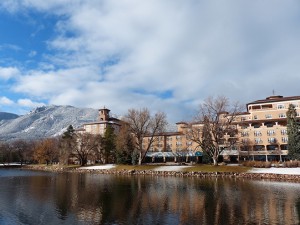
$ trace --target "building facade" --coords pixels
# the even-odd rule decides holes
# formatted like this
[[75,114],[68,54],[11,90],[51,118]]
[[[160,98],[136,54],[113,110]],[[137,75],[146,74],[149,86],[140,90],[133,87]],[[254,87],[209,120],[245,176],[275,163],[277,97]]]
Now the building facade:
[[[290,104],[294,105],[297,111],[297,115],[300,116],[300,96],[285,97],[281,96],[271,96],[261,100],[257,100],[246,104],[247,111],[239,113],[236,117],[233,123],[237,128],[238,131],[236,135],[236,144],[228,149],[225,147],[221,154],[225,161],[236,161],[249,159],[270,161],[274,160],[279,161],[285,160],[288,153],[288,146],[287,123],[286,113]],[[177,122],[177,132],[168,132],[156,135],[155,139],[147,154],[150,156],[172,156],[173,158],[177,155],[195,156],[197,152],[202,151],[197,145],[197,144],[189,140],[187,133],[188,125],[186,122]],[[147,136],[144,141],[146,147],[148,143]],[[196,124],[193,126],[201,126],[201,124]]]
[[[273,160],[280,161],[284,160],[287,156],[288,152],[288,146],[287,123],[286,113],[290,104],[294,105],[297,111],[297,115],[300,116],[300,96],[285,97],[281,96],[271,96],[264,99],[254,101],[246,104],[246,111],[238,113],[232,124],[237,127],[237,133],[234,138],[237,140],[235,145],[231,146],[229,150],[225,146],[221,154],[224,161],[236,161],[249,159],[252,160],[264,160],[269,161]],[[190,140],[188,133],[189,125],[187,122],[177,122],[177,131],[160,133],[154,136],[154,140],[145,156],[151,161],[155,161],[158,157],[162,161],[177,161],[179,157],[184,158],[188,161],[193,157],[193,161],[200,155],[202,151],[196,143]],[[107,126],[112,126],[117,134],[120,129],[122,121],[109,115],[110,110],[105,108],[100,109],[97,121],[90,123],[83,124],[79,132],[87,132],[93,134],[99,134],[104,135]],[[143,140],[143,148],[146,150],[152,137],[145,137]],[[196,123],[191,126],[204,126],[200,123]],[[224,138],[230,138],[229,136]]]
[[116,134],[119,132],[121,125],[121,121],[118,119],[110,116],[110,110],[104,107],[105,108],[99,109],[99,112],[97,120],[98,121],[83,124],[81,129],[76,130],[80,133],[86,133],[95,134],[99,134],[103,136],[108,125],[113,127]]
[[246,113],[242,114],[238,117],[236,122],[239,130],[239,138],[241,142],[239,148],[239,155],[243,158],[249,155],[256,159],[260,159],[264,158],[267,160],[282,160],[288,153],[287,119],[286,114],[290,104],[294,105],[297,111],[297,116],[299,116],[300,108],[300,96],[285,97],[281,96],[271,96],[264,99],[251,102],[246,105],[247,109]]

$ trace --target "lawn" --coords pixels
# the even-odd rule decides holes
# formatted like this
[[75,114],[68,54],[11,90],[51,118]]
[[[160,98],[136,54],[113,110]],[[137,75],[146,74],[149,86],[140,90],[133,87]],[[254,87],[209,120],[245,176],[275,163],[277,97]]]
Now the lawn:
[[[235,166],[222,165],[216,166],[205,164],[199,164],[193,165],[189,167],[185,166],[175,166],[177,165],[170,166],[162,164],[160,165],[151,165],[147,164],[149,165],[117,165],[113,168],[112,169],[117,171],[124,170],[136,170],[140,171],[147,170],[155,170],[156,168],[160,168],[160,170],[163,170],[163,167],[166,166],[166,171],[171,171],[173,166],[174,170],[174,171],[178,171],[193,172],[234,172],[241,173],[249,171],[252,167],[238,166],[239,165]],[[58,165],[51,165],[40,164],[36,165],[29,165],[32,167],[38,169],[38,168],[42,168],[49,169],[58,167]],[[62,168],[69,169],[73,169],[78,168],[81,166],[77,165],[66,165]],[[85,166],[88,167],[99,166],[99,164],[94,164],[96,165]]]
[[[240,173],[249,171],[251,169],[250,167],[238,166],[232,166],[222,165],[216,166],[204,164],[199,164],[189,167],[182,166],[182,171],[190,172],[194,171],[195,172],[236,172]],[[165,165],[140,165],[142,166],[137,165],[133,166],[134,165],[118,165],[113,169],[120,170],[153,170],[159,167],[163,167]],[[173,166],[167,166],[169,168]]]

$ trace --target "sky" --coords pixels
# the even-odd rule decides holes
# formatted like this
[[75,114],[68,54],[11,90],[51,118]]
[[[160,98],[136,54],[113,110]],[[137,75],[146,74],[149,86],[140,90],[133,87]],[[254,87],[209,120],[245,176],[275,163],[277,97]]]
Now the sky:
[[162,111],[166,113],[170,122],[186,121],[193,117],[200,103],[210,96],[226,96],[232,101],[237,101],[243,104],[273,95],[294,96],[300,95],[300,1],[264,0],[243,1],[237,0],[216,1],[192,0],[48,0],[0,0],[0,111],[24,114],[36,107],[44,105],[70,105],[78,107],[109,108],[113,114],[120,116],[125,115],[129,108],[139,109],[146,107],[152,112]]

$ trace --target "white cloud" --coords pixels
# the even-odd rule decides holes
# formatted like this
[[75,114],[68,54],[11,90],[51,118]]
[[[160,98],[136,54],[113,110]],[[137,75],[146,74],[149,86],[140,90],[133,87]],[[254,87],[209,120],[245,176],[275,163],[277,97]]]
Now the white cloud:
[[35,51],[30,51],[28,55],[29,57],[33,57],[37,55],[37,52]]
[[13,67],[0,67],[0,79],[4,80],[8,80],[12,78],[16,78],[20,73],[20,72],[17,68]]
[[16,51],[16,52],[21,50],[21,47],[17,46],[18,45],[6,44],[1,44],[0,46],[0,50],[4,50],[8,49],[11,50]]
[[[230,1],[223,2],[206,1],[156,0],[150,1],[128,0],[78,1],[62,0],[43,1],[39,0],[15,1],[2,1],[0,5],[15,13],[30,8],[51,14],[62,15],[57,22],[55,36],[46,42],[55,54],[46,56],[47,62],[41,62],[45,71],[41,68],[25,72],[23,76],[18,78],[13,90],[32,96],[45,99],[54,104],[70,104],[79,106],[100,107],[104,105],[121,113],[132,107],[146,107],[166,111],[173,121],[186,119],[184,115],[192,110],[198,102],[210,95],[224,94],[243,103],[271,95],[273,89],[283,95],[298,95],[297,91],[300,78],[297,73],[300,69],[300,32],[298,24],[300,6],[298,2],[268,1],[250,2]],[[171,92],[172,96],[164,97],[164,92]],[[8,75],[1,75],[7,79],[14,76]]]
[[0,105],[11,105],[15,103],[10,99],[4,96],[0,97]]
[[18,105],[22,107],[31,108],[33,108],[45,105],[44,103],[36,102],[31,101],[33,100],[27,99],[19,99],[17,102]]

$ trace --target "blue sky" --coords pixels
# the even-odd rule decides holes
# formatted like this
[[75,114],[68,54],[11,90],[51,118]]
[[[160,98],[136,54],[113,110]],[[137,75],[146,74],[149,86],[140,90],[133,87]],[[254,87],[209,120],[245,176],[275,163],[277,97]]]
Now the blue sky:
[[238,101],[243,104],[275,94],[287,96],[299,95],[300,72],[300,3],[296,1],[267,0],[261,1],[244,1],[230,0],[226,1],[162,0],[143,1],[135,0],[17,0],[1,0],[0,8],[0,110],[19,114],[23,114],[35,107],[50,104],[97,108],[105,106],[111,109],[112,113],[123,116],[129,108],[149,107],[152,111],[165,111],[170,121],[174,122],[191,119],[200,102],[210,96],[224,95],[233,101]]

